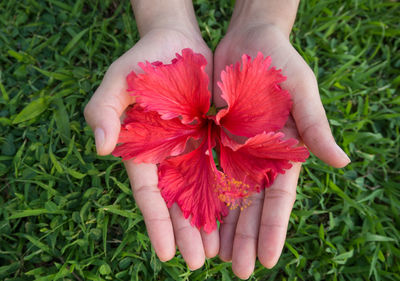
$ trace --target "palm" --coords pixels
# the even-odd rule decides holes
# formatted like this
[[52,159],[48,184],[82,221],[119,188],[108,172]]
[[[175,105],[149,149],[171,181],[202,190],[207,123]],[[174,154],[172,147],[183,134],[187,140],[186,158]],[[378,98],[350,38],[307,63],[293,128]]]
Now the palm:
[[[295,89],[307,87],[313,87],[317,86],[315,77],[311,70],[301,57],[296,51],[282,32],[273,27],[254,27],[249,30],[242,29],[239,31],[232,31],[227,34],[221,42],[218,47],[215,54],[214,69],[214,81],[218,81],[221,71],[228,65],[240,60],[241,56],[245,54],[255,57],[258,52],[262,52],[265,56],[270,56],[272,59],[272,65],[283,70],[283,74],[288,78],[283,84],[283,87],[289,90],[294,100],[298,100],[300,91],[295,91]],[[214,88],[214,99],[217,104],[223,102],[220,97],[220,92],[215,83]]]
[[[85,117],[93,129],[101,125],[106,132],[102,135],[107,137],[108,141],[97,145],[98,135],[96,135],[96,146],[99,154],[103,155],[111,153],[117,142],[120,126],[120,117],[129,105],[136,101],[126,93],[127,84],[126,77],[131,71],[142,72],[137,63],[144,61],[170,63],[173,58],[185,48],[190,48],[196,52],[204,55],[208,62],[206,71],[210,78],[212,74],[212,53],[198,34],[188,34],[170,29],[157,29],[149,32],[133,47],[111,65],[106,74],[101,84],[85,109]],[[135,164],[131,161],[126,161],[125,165],[131,184],[136,203],[142,211],[150,239],[159,258],[164,261],[172,258],[175,254],[175,241],[188,265],[192,269],[196,269],[204,264],[204,256],[211,257],[218,253],[219,245],[219,239],[217,230],[208,235],[191,226],[189,221],[184,218],[179,208],[175,205],[168,209],[158,189],[157,167],[152,164]],[[102,123],[98,125],[100,119]]]
[[[272,267],[279,257],[285,239],[288,220],[295,197],[297,181],[300,169],[300,164],[294,164],[292,168],[283,175],[278,176],[274,184],[263,193],[254,195],[253,204],[248,208],[241,212],[237,210],[232,211],[226,218],[220,230],[220,236],[221,244],[220,255],[223,260],[232,260],[232,268],[239,277],[246,278],[253,272],[255,258],[258,256],[261,262],[268,267]],[[254,58],[260,52],[272,58],[272,65],[279,69],[283,69],[283,73],[288,79],[281,85],[291,93],[294,104],[293,110],[296,110],[296,105],[302,98],[302,92],[297,89],[316,87],[316,82],[313,73],[292,46],[287,39],[278,29],[263,26],[249,29],[230,30],[217,48],[214,58],[214,82],[219,81],[221,72],[226,66],[238,62],[243,54],[247,54]],[[285,136],[299,138],[296,124],[291,117],[283,129]],[[215,82],[214,87],[214,100],[218,107],[223,106],[225,102],[220,98],[221,93]]]
[[211,52],[202,39],[193,34],[189,36],[181,32],[172,30],[157,29],[150,32],[140,39],[134,47],[127,52],[114,63],[119,66],[122,66],[122,70],[128,71],[137,68],[137,63],[145,61],[161,61],[165,63],[170,63],[175,56],[176,53],[180,53],[183,48],[191,48],[196,52],[204,55],[209,63],[208,67],[206,69],[209,75],[212,73],[212,54]]

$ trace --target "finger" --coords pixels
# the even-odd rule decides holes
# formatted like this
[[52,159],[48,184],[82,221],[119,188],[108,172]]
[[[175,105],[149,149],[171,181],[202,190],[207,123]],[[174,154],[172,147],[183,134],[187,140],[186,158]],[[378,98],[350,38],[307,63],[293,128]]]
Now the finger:
[[281,254],[286,236],[287,228],[290,215],[296,196],[296,188],[301,166],[299,163],[294,163],[292,168],[286,171],[285,175],[279,175],[271,187],[265,189],[265,196],[260,225],[258,245],[258,257],[260,262],[267,268],[272,268],[277,262]]
[[112,152],[117,142],[120,129],[120,117],[129,104],[134,102],[132,97],[126,93],[127,84],[126,81],[126,73],[114,66],[108,70],[101,84],[85,108],[84,113],[86,120],[94,132],[97,152],[100,155],[105,155]]
[[[340,168],[345,166],[351,161],[346,154],[336,143],[332,134],[319,94],[317,81],[312,71],[302,59],[299,54],[295,53],[294,58],[298,60],[297,68],[287,70],[285,74],[289,79],[285,82],[285,86],[290,91],[293,101],[292,114],[295,120],[300,136],[309,149],[319,158],[326,163],[334,167]],[[294,79],[290,80],[290,77],[297,77]]]
[[232,259],[232,270],[239,278],[246,279],[251,275],[254,270],[255,263],[257,252],[257,245],[260,219],[263,205],[264,191],[250,196],[251,204],[246,208],[241,211],[236,228],[233,246]]
[[220,244],[219,255],[220,259],[226,262],[227,262],[232,260],[232,256],[233,244],[235,233],[237,223],[240,213],[240,209],[233,209],[235,210],[230,210],[229,214],[225,217],[223,218],[223,222],[220,227]]
[[200,232],[202,240],[202,241],[204,248],[205,256],[208,258],[212,258],[216,256],[218,254],[220,245],[218,228],[216,229],[210,233],[206,233],[202,228]]
[[191,225],[189,219],[185,219],[178,205],[175,202],[170,209],[170,213],[172,220],[176,243],[181,253],[183,258],[186,262],[188,266],[191,270],[195,270],[201,267],[204,263],[205,259],[205,255],[203,247],[202,240],[199,230],[194,226]]
[[175,243],[173,229],[168,209],[161,195],[157,186],[158,185],[157,166],[150,164],[136,164],[131,161],[124,162],[131,184],[135,201],[143,215],[149,237],[157,255],[161,261],[167,261],[174,257],[175,253]]

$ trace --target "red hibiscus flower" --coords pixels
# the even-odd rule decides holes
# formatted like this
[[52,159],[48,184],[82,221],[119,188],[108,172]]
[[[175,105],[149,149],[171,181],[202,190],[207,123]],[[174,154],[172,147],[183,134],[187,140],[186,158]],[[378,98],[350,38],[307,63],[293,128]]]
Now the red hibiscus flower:
[[[227,67],[221,74],[221,80],[218,84],[222,91],[222,97],[227,103],[227,107],[221,110],[215,115],[211,115],[210,104],[211,94],[208,89],[208,78],[204,70],[208,61],[200,54],[196,54],[190,49],[184,49],[169,65],[159,62],[138,64],[145,73],[139,74],[132,72],[127,76],[128,92],[136,98],[136,104],[129,109],[121,129],[118,145],[112,155],[121,156],[125,160],[132,159],[138,163],[149,163],[158,164],[159,188],[169,208],[175,201],[180,207],[186,219],[191,216],[191,223],[209,233],[217,227],[216,220],[228,214],[228,207],[245,206],[249,195],[271,185],[278,173],[283,173],[292,166],[290,161],[304,162],[309,154],[305,147],[295,145],[299,142],[294,139],[283,140],[284,134],[279,132],[287,121],[292,103],[288,92],[278,85],[285,80],[280,71],[270,67],[271,59],[259,53],[253,61],[248,55],[243,55],[242,62]],[[221,171],[217,169],[213,155],[218,150]],[[243,138],[243,142],[236,141]]]

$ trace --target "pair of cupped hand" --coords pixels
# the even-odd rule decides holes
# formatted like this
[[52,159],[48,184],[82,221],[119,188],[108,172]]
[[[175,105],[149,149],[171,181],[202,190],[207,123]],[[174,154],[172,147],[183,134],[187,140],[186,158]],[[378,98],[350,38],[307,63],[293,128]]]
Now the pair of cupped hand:
[[[203,54],[207,61],[206,71],[210,79],[209,87],[213,94],[214,103],[219,107],[224,106],[217,83],[220,79],[219,75],[224,68],[240,60],[243,54],[247,54],[254,58],[259,51],[272,58],[272,65],[282,70],[287,79],[281,86],[290,92],[293,102],[291,116],[283,131],[288,136],[302,140],[311,152],[326,163],[334,167],[344,167],[351,161],[337,145],[332,135],[319,95],[317,81],[312,71],[290,43],[286,35],[274,26],[254,26],[250,28],[231,29],[220,43],[213,55],[199,34],[192,34],[173,29],[156,29],[147,33],[128,51],[110,66],[101,84],[85,108],[85,117],[95,134],[96,148],[99,155],[110,154],[116,146],[120,128],[120,117],[130,104],[134,104],[134,98],[127,93],[126,77],[131,71],[140,72],[138,63],[144,61],[169,63],[183,48],[191,48],[194,52]],[[174,257],[177,246],[188,267],[193,270],[201,267],[205,259],[218,255],[223,261],[232,261],[232,269],[239,278],[247,278],[253,273],[256,257],[266,268],[271,268],[277,263],[283,247],[290,215],[296,196],[296,190],[301,164],[297,163],[283,175],[279,175],[271,187],[260,193],[251,196],[252,204],[244,210],[234,209],[224,218],[220,228],[209,234],[191,225],[189,220],[184,218],[177,204],[168,209],[158,189],[157,166],[150,164],[135,164],[131,161],[126,161],[125,165],[131,184],[136,203],[142,212],[149,236],[154,249],[161,261],[166,261]]]

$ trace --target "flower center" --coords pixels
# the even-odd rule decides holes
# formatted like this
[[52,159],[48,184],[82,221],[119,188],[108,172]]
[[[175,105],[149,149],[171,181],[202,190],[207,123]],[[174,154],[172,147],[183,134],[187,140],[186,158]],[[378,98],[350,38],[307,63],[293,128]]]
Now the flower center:
[[209,116],[215,116],[217,112],[216,106],[213,104],[212,104],[209,109],[206,115]]
[[212,122],[209,122],[208,127],[208,154],[211,166],[214,174],[215,192],[217,192],[219,200],[225,203],[231,210],[238,207],[242,210],[251,204],[251,200],[248,198],[250,194],[250,185],[243,182],[235,179],[218,170],[215,164],[213,157],[211,141],[212,139]]
[[248,198],[250,194],[249,190],[251,186],[235,179],[229,177],[225,174],[220,172],[216,176],[216,191],[218,194],[218,198],[223,202],[225,202],[228,207],[232,210],[238,207],[242,210],[247,207],[251,204],[251,200]]

